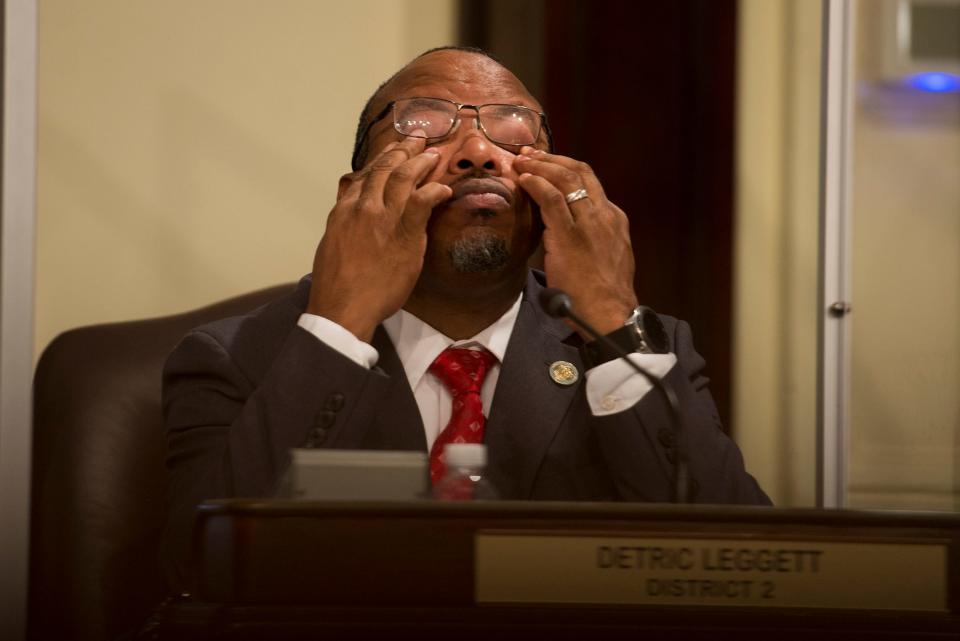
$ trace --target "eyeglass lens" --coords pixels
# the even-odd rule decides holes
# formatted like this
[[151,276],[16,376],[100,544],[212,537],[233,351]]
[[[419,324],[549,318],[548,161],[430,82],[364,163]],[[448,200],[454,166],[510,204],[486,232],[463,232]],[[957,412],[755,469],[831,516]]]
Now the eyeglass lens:
[[[417,129],[423,130],[427,138],[442,138],[448,135],[453,129],[457,120],[458,108],[456,104],[445,100],[437,99],[412,98],[397,100],[394,107],[394,120],[397,131],[403,135],[412,136]],[[521,106],[493,104],[480,106],[479,111],[480,124],[489,139],[494,142],[513,145],[535,144],[540,127],[540,115],[532,110]]]

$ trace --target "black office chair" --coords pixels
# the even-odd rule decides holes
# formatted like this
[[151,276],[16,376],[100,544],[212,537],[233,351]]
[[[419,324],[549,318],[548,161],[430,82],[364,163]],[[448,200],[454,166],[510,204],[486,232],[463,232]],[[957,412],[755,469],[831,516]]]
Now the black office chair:
[[166,446],[160,407],[160,371],[169,352],[189,329],[212,320],[246,312],[293,289],[291,283],[236,297],[198,310],[163,318],[99,325],[70,330],[56,338],[42,354],[34,380],[34,422],[28,639],[108,640],[137,629],[167,594],[158,563],[158,544],[164,520],[165,466]]

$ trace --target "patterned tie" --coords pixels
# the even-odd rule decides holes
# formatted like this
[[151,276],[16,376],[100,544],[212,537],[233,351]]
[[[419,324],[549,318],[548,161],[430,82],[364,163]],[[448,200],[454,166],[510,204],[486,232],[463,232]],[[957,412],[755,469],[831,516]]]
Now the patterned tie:
[[436,439],[431,450],[430,459],[431,478],[434,484],[442,478],[445,468],[442,458],[444,446],[449,443],[482,443],[485,423],[480,392],[485,375],[496,359],[491,353],[485,350],[475,350],[451,347],[442,352],[430,366],[429,371],[440,380],[452,395],[452,411],[449,423]]

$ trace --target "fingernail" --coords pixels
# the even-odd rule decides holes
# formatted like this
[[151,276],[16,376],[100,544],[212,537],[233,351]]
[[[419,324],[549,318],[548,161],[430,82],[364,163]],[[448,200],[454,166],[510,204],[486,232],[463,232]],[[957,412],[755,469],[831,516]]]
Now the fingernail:
[[530,160],[529,156],[522,153],[516,157],[515,161],[523,161]]
[[532,175],[526,171],[519,176],[519,179],[523,179],[528,178]]
[[426,138],[425,131],[421,129],[417,129],[412,132],[411,136],[415,138]]
[[545,151],[538,149],[534,149],[532,152],[532,154],[537,155],[542,155],[546,153]]
[[432,147],[430,148],[425,149],[423,153],[427,153],[432,154],[439,156],[440,152],[439,148],[433,147]]

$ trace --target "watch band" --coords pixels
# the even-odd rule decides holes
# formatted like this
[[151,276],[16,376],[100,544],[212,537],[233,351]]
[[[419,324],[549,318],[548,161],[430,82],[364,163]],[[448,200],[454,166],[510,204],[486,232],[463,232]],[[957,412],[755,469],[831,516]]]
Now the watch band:
[[[602,340],[595,340],[584,344],[579,348],[585,367],[589,369],[621,357],[621,353],[613,349]],[[624,352],[628,353],[649,351],[641,348],[645,347],[635,325],[627,325],[607,334],[606,338],[620,348]]]
[[[662,323],[656,313],[650,307],[640,306],[635,309],[622,327],[607,334],[605,338],[626,353],[668,353],[668,339]],[[621,353],[610,346],[604,341],[596,340],[583,344],[580,351],[585,367],[589,369],[620,357]]]

